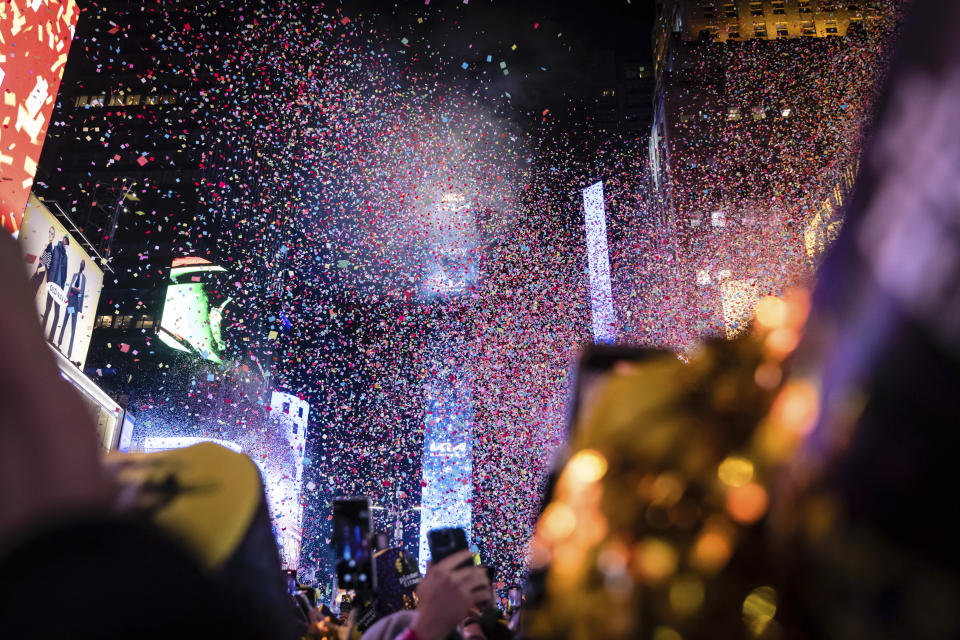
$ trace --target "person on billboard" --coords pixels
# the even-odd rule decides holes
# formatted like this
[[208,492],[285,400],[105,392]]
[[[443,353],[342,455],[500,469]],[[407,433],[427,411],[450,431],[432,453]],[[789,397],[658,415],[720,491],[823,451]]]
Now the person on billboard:
[[39,292],[39,289],[47,279],[51,263],[56,232],[52,225],[48,232],[48,243],[39,257],[37,269],[32,278],[35,295]]
[[65,248],[70,244],[68,235],[64,235],[62,240],[53,248],[47,276],[48,289],[45,309],[41,325],[46,329],[48,316],[52,307],[54,312],[53,323],[47,339],[52,343],[59,320],[61,301],[54,298],[51,285],[55,284],[57,289],[62,290],[66,281],[68,266],[68,260]]
[[78,270],[71,279],[69,287],[67,291],[67,304],[66,315],[60,333],[58,341],[58,348],[62,347],[62,343],[64,338],[64,333],[67,327],[67,320],[70,320],[71,336],[67,355],[69,359],[72,355],[72,351],[74,342],[77,319],[82,310],[85,293],[86,275],[84,274],[85,262],[81,260]]

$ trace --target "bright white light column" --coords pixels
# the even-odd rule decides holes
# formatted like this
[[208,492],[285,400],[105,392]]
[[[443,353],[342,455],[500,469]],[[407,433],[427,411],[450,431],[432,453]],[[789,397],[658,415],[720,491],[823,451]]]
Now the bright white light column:
[[585,221],[587,252],[589,270],[592,322],[593,333],[595,343],[611,343],[616,341],[615,318],[612,297],[603,190],[603,183],[600,181],[582,190]]
[[472,449],[473,409],[469,384],[462,372],[450,369],[441,369],[436,381],[426,387],[424,450],[423,460],[419,562],[421,572],[426,572],[426,563],[430,556],[427,535],[432,528],[462,527],[469,538],[471,534],[471,509],[473,481]]

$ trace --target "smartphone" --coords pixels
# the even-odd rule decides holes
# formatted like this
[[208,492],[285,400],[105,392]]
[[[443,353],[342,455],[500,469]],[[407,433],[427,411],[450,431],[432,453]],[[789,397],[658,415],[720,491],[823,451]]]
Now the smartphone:
[[508,592],[508,603],[511,610],[516,610],[521,606],[522,602],[522,593],[520,588],[516,587],[511,587]]
[[[458,552],[469,548],[465,532],[462,528],[442,528],[428,531],[428,542],[431,555],[431,559],[434,564]],[[464,562],[461,566],[469,566],[473,560]]]
[[617,345],[591,344],[584,348],[578,361],[575,371],[573,396],[570,400],[568,412],[567,433],[569,437],[578,423],[585,408],[589,407],[595,399],[595,394],[599,387],[599,383],[612,373],[630,368],[650,359],[670,352],[658,349]]
[[284,574],[286,583],[287,593],[292,596],[296,594],[297,588],[297,576],[295,570],[284,570]]
[[363,497],[335,499],[333,505],[333,537],[332,542],[338,559],[337,566],[337,579],[339,588],[363,591],[372,590],[376,588],[371,545],[371,534],[372,530],[371,513],[368,499]]

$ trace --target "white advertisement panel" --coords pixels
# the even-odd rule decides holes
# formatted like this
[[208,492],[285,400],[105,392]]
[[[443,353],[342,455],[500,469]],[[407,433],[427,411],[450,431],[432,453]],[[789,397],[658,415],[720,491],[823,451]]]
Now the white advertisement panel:
[[86,358],[103,282],[103,272],[48,209],[32,194],[28,201],[19,236],[25,267],[34,289],[36,303],[46,339],[70,361],[82,369]]

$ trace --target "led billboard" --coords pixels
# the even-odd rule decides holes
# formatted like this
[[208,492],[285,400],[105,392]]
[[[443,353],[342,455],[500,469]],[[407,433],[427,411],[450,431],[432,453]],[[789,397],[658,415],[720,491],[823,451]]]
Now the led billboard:
[[70,361],[82,369],[88,349],[103,282],[103,272],[39,199],[31,195],[27,204],[20,229],[19,240],[26,268],[34,288],[37,308],[40,314],[45,338]]
[[225,269],[202,258],[184,257],[173,260],[170,276],[171,282],[168,286],[158,334],[159,339],[168,346],[177,350],[195,354],[201,358],[218,364],[222,364],[222,352],[225,346],[221,331],[221,326],[226,308],[233,299],[228,297],[223,301],[216,300],[208,289],[210,285],[204,278],[204,274],[225,273]]
[[291,394],[274,390],[271,394],[269,428],[279,429],[291,449],[288,456],[269,456],[269,462],[265,460],[261,467],[264,476],[271,516],[277,537],[284,567],[290,569],[298,569],[301,543],[303,506],[301,498],[306,440],[309,412],[309,403]]
[[190,436],[149,436],[143,439],[143,453],[150,453],[187,447],[203,442],[212,442],[248,456],[257,466],[262,476],[270,518],[284,567],[290,569],[298,569],[301,542],[303,508],[301,498],[309,407],[309,403],[292,394],[272,390],[267,430],[271,431],[270,437],[259,437],[255,428],[238,434],[232,440]]
[[459,527],[470,535],[472,519],[473,462],[472,457],[473,406],[469,383],[461,371],[443,370],[435,383],[427,386],[422,474],[421,519],[419,561],[420,568],[423,573],[430,555],[427,534],[432,528]]
[[0,222],[5,230],[16,235],[21,229],[25,209],[79,14],[76,2],[72,0],[6,0],[0,4],[0,93],[3,99],[0,103],[0,177]]

